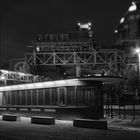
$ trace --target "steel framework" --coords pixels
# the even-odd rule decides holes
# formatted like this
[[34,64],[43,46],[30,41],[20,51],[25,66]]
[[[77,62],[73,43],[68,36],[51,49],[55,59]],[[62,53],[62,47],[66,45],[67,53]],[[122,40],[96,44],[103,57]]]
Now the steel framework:
[[[45,40],[37,41],[36,41],[30,46],[27,47],[30,48],[30,52],[25,54],[25,61],[27,65],[31,66],[36,67],[40,65],[45,66],[54,66],[59,65],[64,67],[71,66],[75,66],[76,70],[75,73],[77,77],[80,77],[83,71],[85,71],[90,74],[94,71],[96,66],[101,67],[98,69],[102,69],[107,66],[110,71],[112,70],[116,71],[125,66],[125,53],[116,49],[105,49],[95,50],[94,41],[89,37],[85,37],[81,39],[79,38],[70,39],[68,35],[67,40],[62,40],[64,41],[52,39],[51,41],[49,40],[43,41]],[[78,32],[82,36],[86,33],[84,32]],[[52,37],[55,38],[57,37]]]
[[44,53],[40,52],[26,53],[25,56],[25,60],[28,65],[35,65],[33,66],[42,65],[54,65],[73,66],[90,66],[90,65],[94,66],[98,65],[103,66],[105,65],[109,67],[110,70],[113,70],[112,69],[116,71],[120,69],[120,67],[125,67],[125,55],[124,51],[115,50],[111,49],[113,50],[104,49],[106,50],[95,51],[97,50],[89,51],[81,51],[59,52],[46,52]]
[[28,82],[32,82],[37,81],[37,78],[39,77],[35,76],[34,76],[31,74],[24,73],[11,71],[5,70],[0,70],[0,80],[4,80],[5,81],[10,80],[15,81]]
[[123,51],[113,50],[100,50],[102,51],[84,52],[54,52],[36,53],[26,53],[25,58],[27,64],[31,64],[34,63],[34,65],[74,65],[81,64],[79,65],[91,64],[95,64],[93,65],[100,64],[108,64],[112,63],[117,64],[125,64],[125,56]]

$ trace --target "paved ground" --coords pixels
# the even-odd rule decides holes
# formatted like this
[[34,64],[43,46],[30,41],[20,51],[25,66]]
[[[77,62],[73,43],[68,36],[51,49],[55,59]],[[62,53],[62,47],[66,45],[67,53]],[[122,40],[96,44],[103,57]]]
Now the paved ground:
[[136,131],[140,133],[140,119],[136,118],[136,119],[129,118],[123,119],[119,119],[118,117],[116,118],[112,118],[114,119],[109,118],[108,120],[108,124],[110,128],[116,128],[124,130]]
[[127,140],[140,140],[140,119],[137,119],[133,121],[130,119],[120,119],[116,118],[112,119],[108,119],[108,126],[109,126],[108,130],[89,129],[85,128],[81,128],[73,127],[73,125],[72,121],[66,121],[56,120],[56,125],[50,125],[52,126],[45,125],[41,125],[31,124],[30,119],[31,118],[28,118],[22,117],[20,122],[16,122],[2,121],[2,117],[0,115],[0,140],[122,140],[126,139]]

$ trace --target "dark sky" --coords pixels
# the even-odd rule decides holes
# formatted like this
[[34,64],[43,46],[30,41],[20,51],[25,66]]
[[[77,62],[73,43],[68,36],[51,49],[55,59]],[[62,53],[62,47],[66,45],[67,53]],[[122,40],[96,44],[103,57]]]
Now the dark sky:
[[131,0],[36,0],[4,0],[0,2],[0,13],[1,17],[0,22],[1,41],[0,39],[1,47],[1,56],[2,62],[7,61],[12,58],[23,58],[26,50],[26,47],[31,41],[38,33],[59,33],[68,32],[74,30],[75,25],[78,20],[92,20],[93,24],[93,32],[96,38],[97,42],[106,45],[111,45],[113,42],[115,37],[114,34],[114,30],[117,26],[120,20],[127,10],[131,3]]

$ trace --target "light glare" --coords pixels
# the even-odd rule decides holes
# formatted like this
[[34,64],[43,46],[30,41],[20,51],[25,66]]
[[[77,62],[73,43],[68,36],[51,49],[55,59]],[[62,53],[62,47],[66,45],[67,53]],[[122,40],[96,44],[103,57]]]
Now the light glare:
[[78,21],[78,25],[80,26],[81,25]]
[[118,30],[115,30],[115,33],[118,33]]
[[121,18],[120,23],[123,23],[125,18],[123,18],[125,17]]
[[136,51],[134,52],[139,54],[140,52],[140,48],[136,48],[135,50]]
[[129,8],[128,11],[131,12],[137,10],[137,6],[136,6],[135,2],[132,2],[132,4]]
[[91,22],[89,22],[88,25],[91,26]]
[[6,91],[21,90],[35,89],[48,88],[57,87],[68,86],[83,85],[83,83],[77,79],[70,79],[68,80],[62,80],[50,81],[46,82],[32,83],[26,84],[12,85],[8,86],[0,87],[0,91]]

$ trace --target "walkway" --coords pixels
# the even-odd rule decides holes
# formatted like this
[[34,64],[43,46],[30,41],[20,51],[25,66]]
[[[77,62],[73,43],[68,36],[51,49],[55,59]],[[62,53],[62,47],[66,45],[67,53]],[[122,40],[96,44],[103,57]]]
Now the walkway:
[[[73,127],[73,125],[72,121],[68,121],[56,120],[56,125],[43,125],[31,124],[30,122],[30,118],[24,117],[22,117],[20,122],[14,122],[2,121],[2,117],[0,115],[0,140],[94,140],[125,140],[123,139],[132,140],[139,140],[140,136],[140,120],[136,121],[137,126],[130,127],[129,120],[120,120],[116,118],[117,119],[108,119],[109,130],[106,130],[90,129]],[[130,129],[125,129],[129,127],[132,128]],[[132,129],[133,128],[137,128],[137,131],[136,129]]]

